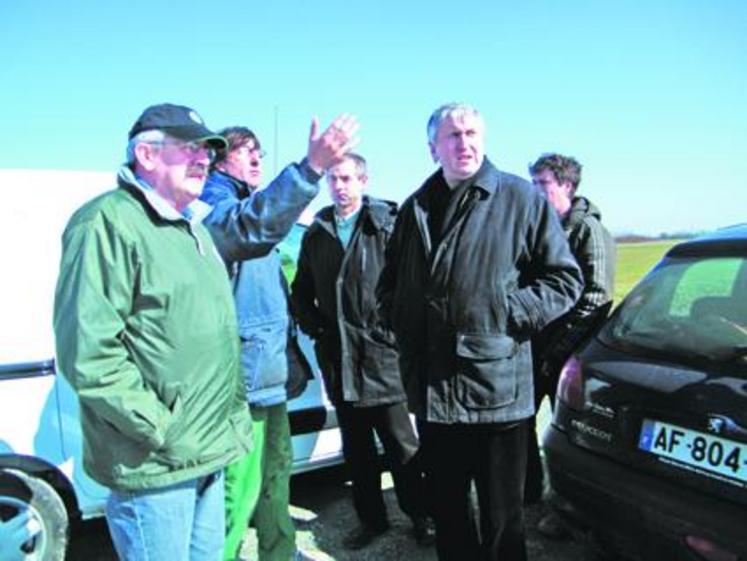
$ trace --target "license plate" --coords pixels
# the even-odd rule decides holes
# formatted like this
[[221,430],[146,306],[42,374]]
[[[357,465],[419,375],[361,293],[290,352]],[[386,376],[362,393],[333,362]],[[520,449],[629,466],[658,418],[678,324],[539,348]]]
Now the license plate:
[[703,475],[719,478],[718,475],[747,484],[747,445],[713,435],[654,420],[645,419],[642,428],[637,448],[669,460],[673,460],[678,466],[687,468]]

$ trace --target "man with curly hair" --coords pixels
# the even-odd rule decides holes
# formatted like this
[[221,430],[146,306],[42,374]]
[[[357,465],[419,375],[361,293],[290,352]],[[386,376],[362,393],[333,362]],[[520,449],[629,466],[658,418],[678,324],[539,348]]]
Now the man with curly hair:
[[[574,158],[548,152],[528,167],[534,183],[541,190],[558,213],[572,252],[583,274],[584,288],[580,298],[570,311],[554,321],[533,338],[535,403],[538,408],[546,394],[553,405],[560,372],[566,360],[590,334],[592,330],[608,313],[612,304],[615,263],[615,248],[614,239],[601,223],[601,213],[589,199],[576,194],[581,178],[582,166]],[[544,476],[536,437],[532,434],[528,440],[528,457],[525,502],[531,504],[541,501],[544,484]],[[564,531],[549,516],[540,521],[539,530],[560,537]]]

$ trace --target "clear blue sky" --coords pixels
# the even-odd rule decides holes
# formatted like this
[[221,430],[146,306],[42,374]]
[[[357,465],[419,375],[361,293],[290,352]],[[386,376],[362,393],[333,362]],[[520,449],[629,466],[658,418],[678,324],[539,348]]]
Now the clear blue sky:
[[[426,148],[425,123],[432,109],[447,101],[467,101],[482,111],[488,126],[488,155],[500,168],[526,177],[526,164],[547,150],[575,155],[585,166],[581,192],[597,203],[608,226],[616,233],[707,229],[747,220],[747,7],[744,0],[599,1],[549,0],[460,2],[388,0],[371,1],[157,2],[41,1],[3,2],[0,8],[0,122],[4,128],[0,145],[0,168],[33,168],[114,171],[123,159],[127,131],[144,106],[165,101],[194,106],[213,129],[236,123],[253,127],[269,151],[267,171],[303,156],[311,117],[317,114],[325,123],[342,111],[355,113],[362,123],[360,152],[370,160],[371,194],[402,201],[434,168]],[[277,150],[273,121],[278,114]]]

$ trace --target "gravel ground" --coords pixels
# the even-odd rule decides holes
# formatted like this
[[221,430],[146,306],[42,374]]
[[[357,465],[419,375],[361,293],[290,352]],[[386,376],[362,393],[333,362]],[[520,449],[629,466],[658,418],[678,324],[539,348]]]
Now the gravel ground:
[[[382,481],[391,524],[389,531],[365,549],[352,552],[343,547],[342,540],[357,523],[351,500],[349,486],[343,470],[337,468],[295,476],[292,481],[291,492],[292,512],[297,528],[297,545],[304,551],[312,553],[316,560],[359,561],[436,561],[435,547],[421,547],[416,544],[411,534],[411,526],[408,518],[399,510],[389,474],[385,473]],[[525,509],[529,561],[596,561],[595,555],[583,536],[577,535],[574,540],[558,541],[545,538],[536,531],[537,522],[547,511],[545,506],[535,506]],[[242,559],[252,561],[257,559],[255,532],[251,528],[247,534],[242,552]],[[538,430],[542,432],[550,420],[549,406],[545,401],[538,414]]]
[[[292,513],[298,529],[297,542],[300,548],[313,554],[312,559],[346,561],[436,561],[435,548],[417,546],[411,535],[409,520],[399,511],[389,477],[386,473],[383,479],[386,500],[390,517],[391,529],[369,547],[355,552],[346,551],[342,545],[342,539],[357,522],[352,508],[348,484],[344,480],[341,470],[327,470],[320,472],[295,476],[292,483]],[[582,540],[557,542],[540,536],[535,530],[537,522],[544,512],[543,507],[531,507],[526,510],[529,561],[593,561],[595,556]],[[117,561],[110,542],[104,520],[100,519],[82,525],[74,534],[67,557],[67,561]],[[249,528],[240,559],[247,561],[256,561],[256,542],[253,530]]]
[[[343,537],[357,524],[351,501],[349,485],[342,469],[335,468],[294,476],[291,487],[291,511],[297,527],[297,545],[304,551],[312,554],[311,558],[320,561],[436,561],[435,547],[420,547],[413,540],[409,519],[398,509],[390,476],[386,473],[382,479],[390,520],[391,529],[367,548],[352,553],[342,546]],[[546,511],[544,505],[526,508],[528,555],[530,561],[596,561],[595,555],[580,535],[575,540],[555,541],[540,535],[536,530],[537,523]],[[67,561],[116,561],[104,520],[96,520],[83,525],[74,533],[67,557]],[[249,528],[240,556],[243,561],[255,561],[257,557],[254,530]],[[549,413],[544,406],[539,416],[541,430],[549,420]]]
[[[410,520],[398,509],[389,474],[385,474],[383,480],[391,527],[389,531],[365,549],[352,552],[345,549],[342,545],[343,538],[357,523],[351,504],[349,484],[345,481],[341,470],[328,470],[321,472],[301,475],[294,478],[292,486],[292,513],[297,525],[297,544],[302,550],[313,554],[312,558],[317,560],[356,561],[436,561],[435,547],[421,547],[416,544],[411,534]],[[528,552],[530,561],[590,561],[595,558],[590,548],[581,540],[554,541],[539,535],[535,529],[538,521],[545,512],[545,506],[536,506],[526,509],[526,520],[528,532]],[[242,551],[242,559],[248,561],[256,560],[256,542],[254,531],[249,529]]]

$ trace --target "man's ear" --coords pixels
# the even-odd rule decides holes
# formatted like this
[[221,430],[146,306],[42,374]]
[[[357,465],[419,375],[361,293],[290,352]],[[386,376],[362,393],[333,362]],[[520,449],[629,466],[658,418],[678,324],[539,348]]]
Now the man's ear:
[[431,142],[428,143],[428,144],[431,155],[434,162],[434,163],[438,163],[439,161],[436,151],[435,143]]
[[155,157],[157,153],[157,148],[151,144],[142,142],[136,145],[134,152],[136,161],[140,167],[147,171],[152,171],[155,167]]

